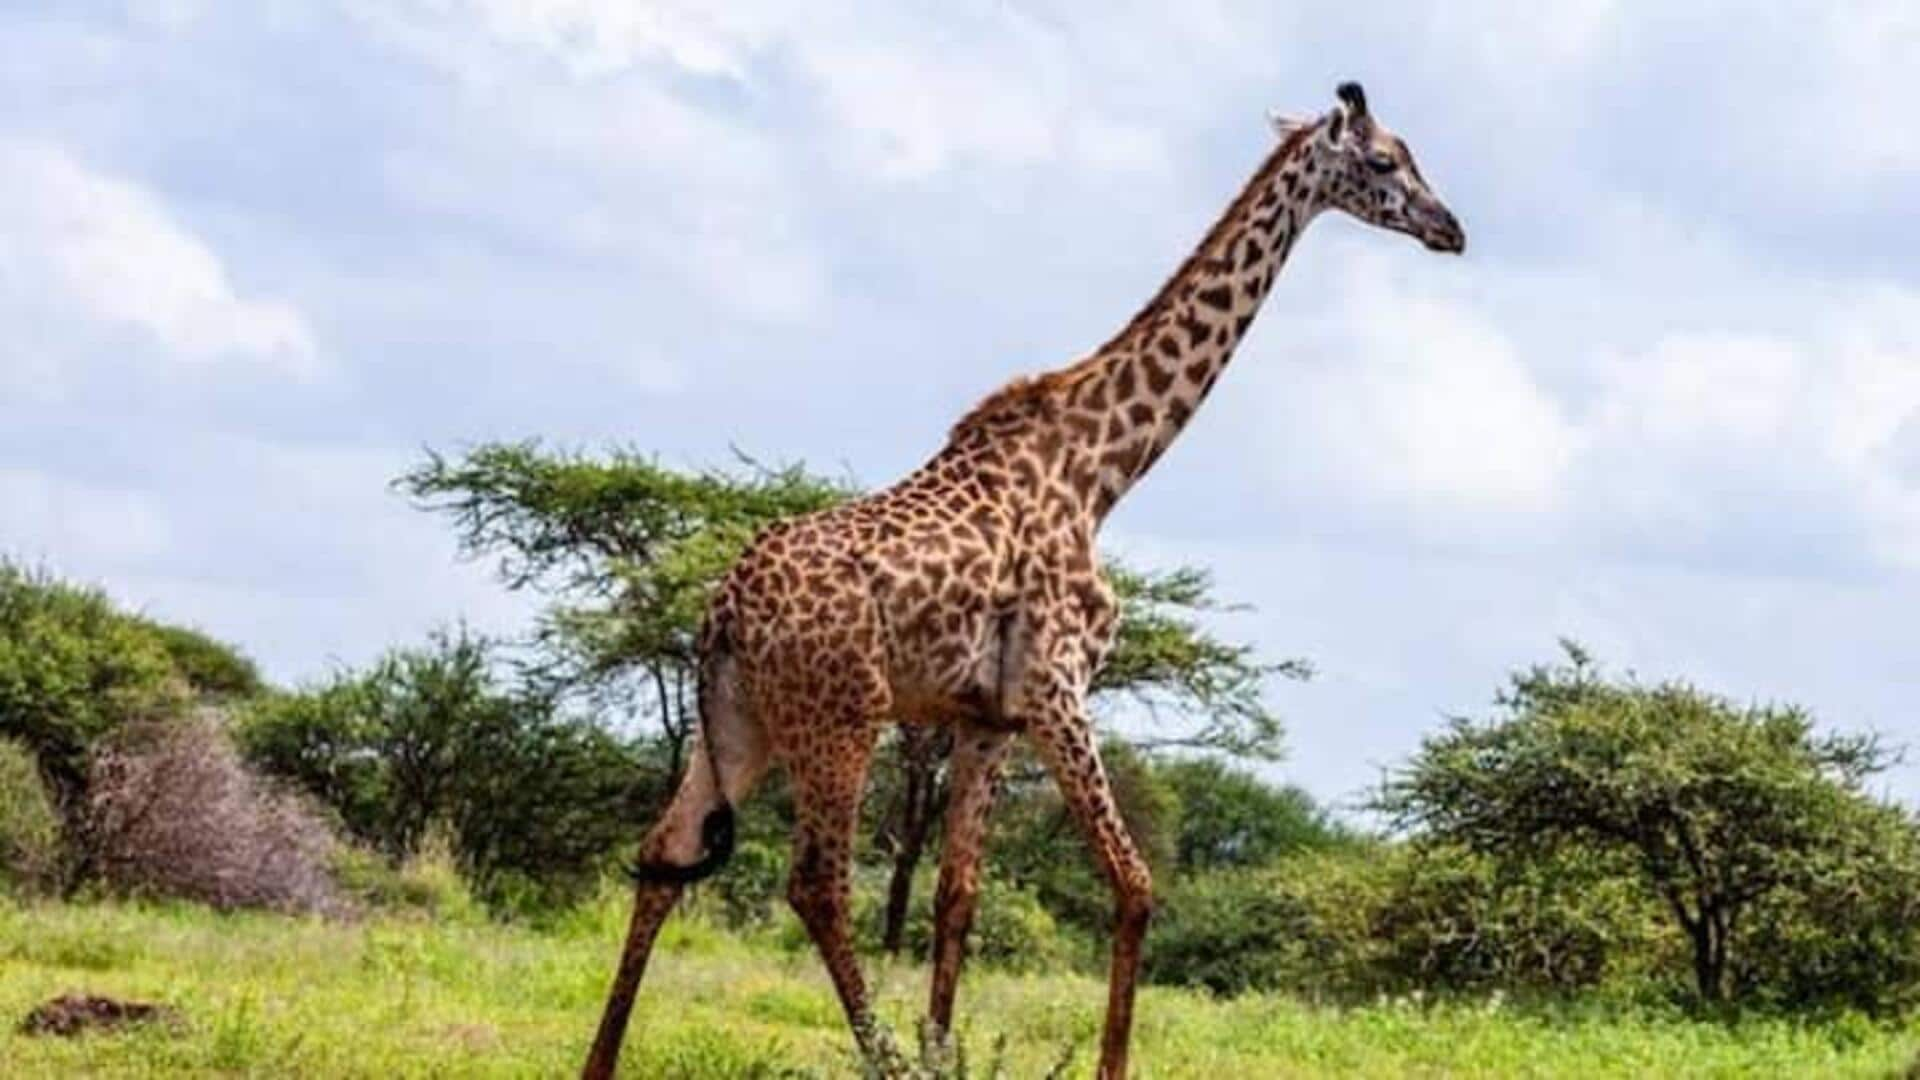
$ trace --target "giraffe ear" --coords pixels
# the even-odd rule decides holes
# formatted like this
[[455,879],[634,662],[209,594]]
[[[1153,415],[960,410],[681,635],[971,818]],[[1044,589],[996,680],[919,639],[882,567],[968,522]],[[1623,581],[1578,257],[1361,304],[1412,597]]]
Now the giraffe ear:
[[1349,81],[1341,84],[1336,88],[1337,104],[1328,115],[1324,130],[1327,141],[1334,146],[1339,146],[1359,131],[1368,127],[1371,123],[1364,91],[1358,83]]
[[1336,96],[1352,117],[1362,117],[1368,115],[1368,108],[1364,90],[1358,82],[1348,81],[1340,84],[1336,90]]
[[1312,125],[1313,121],[1307,118],[1287,115],[1271,109],[1267,114],[1267,119],[1272,130],[1280,140],[1284,141],[1298,131]]

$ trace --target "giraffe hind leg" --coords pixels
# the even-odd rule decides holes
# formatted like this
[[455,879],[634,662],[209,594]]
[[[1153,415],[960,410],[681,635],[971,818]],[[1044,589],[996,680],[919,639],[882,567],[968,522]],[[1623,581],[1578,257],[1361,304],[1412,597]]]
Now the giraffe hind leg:
[[703,721],[672,802],[641,843],[634,873],[636,884],[633,910],[622,955],[582,1077],[586,1080],[605,1080],[614,1074],[633,1005],[656,935],[680,896],[686,881],[705,876],[723,862],[732,845],[732,806],[745,798],[768,770],[769,754],[763,725],[739,706],[729,661],[714,673],[722,678],[703,680],[702,703]]
[[945,836],[935,900],[935,927],[932,976],[927,1028],[923,1034],[923,1057],[944,1052],[951,1026],[954,1001],[968,933],[977,906],[980,861],[995,784],[1012,743],[1010,733],[969,724],[956,731],[950,769],[950,794],[945,821]]
[[860,803],[878,729],[867,721],[834,717],[811,733],[807,752],[788,761],[796,821],[788,895],[790,905],[806,929],[826,967],[868,1071],[887,1076],[904,1074],[908,1066],[894,1041],[873,1015],[854,946],[850,927],[852,858]]

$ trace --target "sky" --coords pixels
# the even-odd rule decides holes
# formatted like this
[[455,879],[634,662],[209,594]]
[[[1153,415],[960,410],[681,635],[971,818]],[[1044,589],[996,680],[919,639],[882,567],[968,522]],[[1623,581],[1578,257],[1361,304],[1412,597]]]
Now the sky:
[[[1324,113],[1340,80],[1357,78],[1470,235],[1460,259],[1328,213],[1303,238],[1230,372],[1185,435],[1109,523],[1102,544],[1141,565],[1207,565],[1223,598],[1247,604],[1217,628],[1317,668],[1314,680],[1271,687],[1291,748],[1273,774],[1346,807],[1452,715],[1483,715],[1509,672],[1578,639],[1612,670],[1689,681],[1742,702],[1799,702],[1830,727],[1920,743],[1920,127],[1920,8],[1907,0],[1801,3],[1182,3],[636,3],[629,0],[166,0],[0,3],[0,551],[100,585],[132,607],[242,643],[277,681],[310,680],[457,619],[503,635],[525,628],[530,610],[388,484],[425,452],[536,435],[561,448],[636,447],[678,466],[725,463],[734,447],[883,486],[936,451],[951,420],[1007,377],[1070,362],[1122,325],[1186,254],[1272,145],[1266,113]],[[1920,803],[1918,762],[1893,770],[1878,790]]]

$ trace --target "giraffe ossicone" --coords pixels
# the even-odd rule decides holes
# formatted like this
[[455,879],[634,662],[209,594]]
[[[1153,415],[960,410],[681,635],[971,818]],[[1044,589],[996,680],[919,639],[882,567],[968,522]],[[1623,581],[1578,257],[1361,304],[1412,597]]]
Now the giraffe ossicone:
[[1433,251],[1462,252],[1465,232],[1423,179],[1405,142],[1372,117],[1359,84],[1341,84],[1331,111],[1309,121],[1272,120],[1280,141],[1174,274],[1111,339],[1072,365],[1010,382],[966,413],[928,463],[884,492],[764,529],[717,586],[699,641],[701,742],[667,811],[641,842],[634,912],[625,949],[583,1076],[610,1077],[655,934],[687,881],[713,868],[725,854],[715,823],[776,764],[789,772],[796,820],[788,898],[820,952],[869,1067],[891,1066],[899,1051],[872,1014],[848,927],[854,831],[873,747],[888,723],[950,725],[954,734],[944,847],[936,892],[932,985],[923,1046],[944,1042],[979,889],[979,864],[994,785],[1014,737],[1025,737],[1056,783],[1115,893],[1116,917],[1099,1076],[1124,1077],[1141,948],[1153,906],[1151,875],[1116,807],[1085,706],[1086,692],[1111,645],[1119,612],[1096,561],[1095,535],[1114,506],[1159,459],[1215,387],[1306,225],[1328,208],[1412,237]]

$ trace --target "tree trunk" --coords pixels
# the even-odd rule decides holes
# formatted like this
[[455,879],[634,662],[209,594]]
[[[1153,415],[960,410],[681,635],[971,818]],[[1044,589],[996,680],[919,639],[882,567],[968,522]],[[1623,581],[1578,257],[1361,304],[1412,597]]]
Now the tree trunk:
[[913,878],[924,852],[925,828],[917,830],[918,836],[902,836],[895,849],[884,916],[882,943],[884,951],[891,956],[899,956],[903,945],[905,924],[910,908]]
[[1726,1000],[1727,945],[1725,920],[1716,912],[1706,912],[1687,928],[1693,945],[1697,992],[1704,1005],[1717,1006]]
[[910,910],[914,875],[926,850],[933,825],[940,811],[941,797],[939,772],[947,746],[936,731],[920,728],[904,728],[901,741],[903,782],[893,846],[893,857],[882,931],[882,946],[888,955],[898,956],[903,946],[905,926]]

